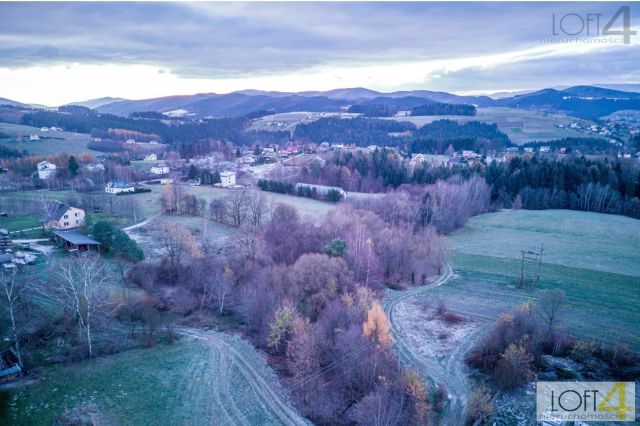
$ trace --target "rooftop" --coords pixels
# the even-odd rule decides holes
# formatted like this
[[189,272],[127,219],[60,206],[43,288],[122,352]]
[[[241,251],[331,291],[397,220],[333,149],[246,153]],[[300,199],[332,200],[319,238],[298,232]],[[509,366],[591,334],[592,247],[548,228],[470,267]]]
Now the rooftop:
[[71,206],[65,203],[58,201],[54,201],[48,205],[47,212],[41,217],[41,222],[45,223],[51,220],[59,220],[64,214]]
[[81,233],[77,231],[52,231],[55,235],[75,245],[100,245],[100,243]]

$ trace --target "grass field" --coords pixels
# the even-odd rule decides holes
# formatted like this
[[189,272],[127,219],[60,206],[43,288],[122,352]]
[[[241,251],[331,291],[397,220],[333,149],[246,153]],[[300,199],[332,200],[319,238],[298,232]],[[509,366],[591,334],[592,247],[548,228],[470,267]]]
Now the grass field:
[[[260,193],[266,198],[270,210],[281,203],[290,205],[296,208],[301,218],[307,218],[317,223],[325,217],[327,213],[335,208],[337,204],[312,199],[264,191]],[[207,200],[207,204],[212,199],[225,197],[232,194],[232,190],[229,190],[207,186],[192,187],[184,186],[185,192],[190,193]]]
[[477,108],[477,116],[432,116],[398,117],[387,118],[399,121],[410,121],[419,127],[440,119],[449,119],[461,122],[478,121],[495,123],[502,132],[506,133],[513,143],[520,145],[528,142],[549,140],[567,137],[585,137],[585,134],[572,129],[555,127],[560,124],[567,125],[577,120],[575,118],[561,114],[555,114],[538,111],[498,107],[487,107],[485,108]]
[[171,404],[166,404],[173,394],[172,388],[180,375],[189,368],[189,363],[207,351],[204,347],[193,345],[188,348],[182,344],[176,344],[172,346],[159,346],[146,350],[132,350],[95,360],[46,368],[40,371],[41,377],[37,384],[22,387],[10,393],[0,394],[0,419],[7,419],[9,424],[22,425],[51,425],[57,415],[61,414],[64,410],[81,404],[92,402],[98,406],[107,424],[150,424],[148,414],[153,412],[159,418],[171,419]]
[[[85,153],[91,153],[95,155],[101,154],[100,152],[91,150],[86,146],[91,139],[89,134],[66,132],[41,132],[39,128],[14,124],[4,123],[0,123],[0,133],[11,136],[11,139],[0,139],[1,144],[17,149],[26,151],[33,155],[46,156],[64,153],[78,155]],[[33,134],[39,135],[41,139],[38,141],[28,141],[28,137]],[[22,136],[27,136],[27,142],[23,141]]]
[[97,424],[120,425],[155,425],[159,423],[170,425],[216,424],[223,425],[246,424],[281,424],[278,401],[286,401],[273,371],[266,364],[263,357],[244,340],[214,332],[194,332],[197,338],[184,337],[172,344],[160,344],[150,349],[134,349],[88,361],[42,368],[37,371],[37,381],[9,391],[0,391],[0,424],[46,426],[53,424],[54,419],[66,409],[89,403],[95,404],[99,411]]
[[4,228],[11,232],[15,232],[40,226],[40,223],[36,214],[32,214],[30,215],[25,215],[5,217],[0,217],[0,228]]
[[[451,237],[451,260],[456,276],[446,284],[433,290],[430,294],[433,300],[444,300],[455,310],[494,319],[502,312],[509,311],[526,300],[535,300],[540,289],[560,288],[566,292],[566,302],[561,320],[569,333],[581,337],[609,342],[614,340],[628,344],[632,349],[640,350],[640,246],[640,221],[619,216],[559,210],[553,211],[529,211],[519,210],[488,214],[473,218],[463,230]],[[520,250],[534,248],[544,243],[544,250],[539,289],[519,289],[517,284],[520,273]],[[525,269],[527,277],[533,277],[537,267],[530,263]]]

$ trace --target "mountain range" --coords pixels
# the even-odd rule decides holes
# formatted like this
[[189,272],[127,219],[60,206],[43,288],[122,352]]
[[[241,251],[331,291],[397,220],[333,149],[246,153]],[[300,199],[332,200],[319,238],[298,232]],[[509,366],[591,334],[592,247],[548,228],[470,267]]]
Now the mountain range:
[[[471,104],[481,107],[506,107],[545,110],[559,112],[582,118],[593,119],[621,110],[640,110],[640,93],[596,86],[573,86],[568,88],[558,89],[549,88],[531,92],[523,92],[510,96],[465,96],[444,92],[422,90],[400,91],[385,93],[363,88],[336,89],[327,91],[281,92],[247,90],[226,94],[206,93],[135,100],[108,97],[72,103],[94,109],[101,113],[126,116],[133,112],[154,111],[176,116],[183,116],[195,118],[240,116],[259,111],[270,110],[277,112],[305,111],[314,112],[335,112],[340,111],[353,104],[377,104],[393,106],[402,109],[409,109],[422,104],[437,102],[459,104]],[[29,106],[8,99],[0,98],[0,103],[23,108]],[[617,85],[621,88],[630,88],[637,85]]]

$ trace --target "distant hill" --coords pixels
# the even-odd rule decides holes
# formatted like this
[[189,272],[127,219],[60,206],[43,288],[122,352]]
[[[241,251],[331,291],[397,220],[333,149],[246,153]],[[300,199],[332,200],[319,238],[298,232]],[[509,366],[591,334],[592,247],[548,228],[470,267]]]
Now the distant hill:
[[7,105],[22,108],[31,108],[31,106],[27,104],[22,103],[5,98],[0,98],[0,105]]
[[196,117],[227,117],[242,116],[261,110],[273,110],[279,113],[297,111],[322,112],[335,112],[353,105],[366,104],[386,105],[401,109],[408,109],[433,102],[452,104],[468,104],[482,107],[497,106],[554,111],[583,118],[594,119],[622,109],[633,110],[640,110],[640,93],[618,90],[595,86],[575,86],[561,89],[546,89],[493,98],[486,96],[462,96],[449,93],[424,90],[400,91],[384,93],[364,88],[349,88],[324,91],[311,91],[295,93],[247,90],[226,94],[205,93],[196,95],[176,96],[139,100],[120,100],[108,103],[102,103],[102,98],[95,107],[99,112],[125,116],[133,112],[152,111],[167,113],[175,111],[177,115]]
[[76,102],[72,102],[66,105],[75,105],[82,106],[93,109],[97,108],[104,105],[110,104],[116,102],[125,101],[127,100],[123,98],[107,97],[98,98],[84,101]]
[[640,94],[632,92],[626,92],[592,86],[574,86],[563,90],[545,89],[529,93],[501,99],[494,101],[494,106],[503,106],[517,108],[558,111],[573,116],[588,119],[596,119],[620,110],[640,110]]
[[640,99],[640,93],[622,91],[606,88],[591,86],[575,86],[562,90],[562,93],[580,97],[591,98],[618,99]]

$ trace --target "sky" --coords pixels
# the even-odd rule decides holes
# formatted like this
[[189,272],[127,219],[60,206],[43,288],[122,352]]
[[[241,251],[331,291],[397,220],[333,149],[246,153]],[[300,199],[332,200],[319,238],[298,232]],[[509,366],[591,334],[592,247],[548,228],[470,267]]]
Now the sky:
[[[350,87],[363,87],[383,91],[422,89],[464,93],[489,93],[597,83],[640,83],[640,35],[630,35],[627,45],[622,35],[603,35],[601,31],[622,6],[629,6],[630,30],[640,34],[640,6],[636,3],[591,3],[569,2],[545,3],[336,3],[170,3],[39,3],[0,2],[0,97],[28,103],[53,106],[107,96],[135,99],[213,92],[224,93],[247,89],[282,91],[325,90]],[[622,29],[622,13],[610,28]]]

